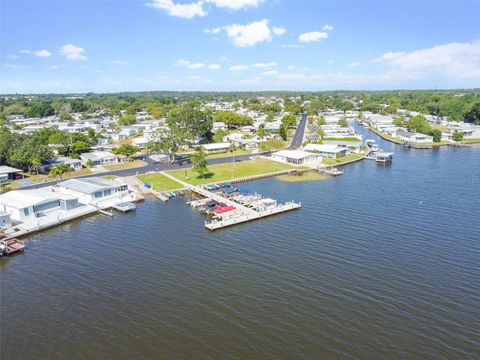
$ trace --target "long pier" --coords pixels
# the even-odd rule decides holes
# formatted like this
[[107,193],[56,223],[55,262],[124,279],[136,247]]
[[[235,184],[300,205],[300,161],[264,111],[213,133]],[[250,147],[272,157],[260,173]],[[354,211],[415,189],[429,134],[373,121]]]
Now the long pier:
[[167,173],[163,173],[164,175],[181,184],[188,190],[198,194],[202,196],[224,204],[228,206],[232,206],[236,208],[235,212],[228,213],[220,220],[216,220],[209,222],[205,222],[205,226],[207,229],[212,231],[230,226],[246,222],[281,213],[301,208],[301,203],[290,202],[272,207],[270,207],[260,211],[256,210],[218,194],[199,186],[191,185],[176,178]]

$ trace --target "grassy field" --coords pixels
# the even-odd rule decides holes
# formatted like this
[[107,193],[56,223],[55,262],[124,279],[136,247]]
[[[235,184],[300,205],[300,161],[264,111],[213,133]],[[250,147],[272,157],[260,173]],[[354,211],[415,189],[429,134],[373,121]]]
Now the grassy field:
[[279,180],[287,182],[295,182],[314,181],[318,181],[325,180],[329,178],[329,176],[318,174],[318,173],[314,171],[310,171],[300,175],[293,174],[291,175],[282,175],[275,178]]
[[234,154],[235,156],[246,155],[251,154],[251,150],[239,149],[232,152],[227,152],[217,153],[209,155],[206,155],[206,158],[209,159],[219,158],[228,157],[232,157]]
[[[293,169],[293,166],[265,159],[253,159],[255,160],[244,161],[233,164],[226,164],[212,165],[208,166],[209,173],[205,174],[203,179],[190,169],[182,169],[168,171],[169,174],[181,180],[194,185],[217,182],[228,181],[235,178],[241,178],[249,176],[264,174],[284,170]],[[187,170],[187,174],[188,178],[185,177],[185,170]]]
[[323,158],[322,162],[327,165],[340,165],[355,161],[363,158],[365,156],[362,154],[351,154],[351,155],[338,158],[338,159],[329,158],[325,157]]
[[138,179],[145,183],[150,184],[154,190],[159,192],[163,191],[179,189],[183,187],[182,185],[175,181],[167,177],[160,173],[153,174],[149,174],[143,175],[138,176]]
[[141,160],[133,160],[135,161],[121,163],[112,165],[105,165],[104,168],[105,168],[112,171],[115,170],[120,170],[136,168],[143,167],[145,164],[146,163]]
[[372,127],[369,127],[370,130],[375,133],[379,136],[389,141],[393,142],[397,144],[403,144],[403,140],[401,140],[390,135],[381,133],[381,132],[376,129]]
[[468,139],[463,139],[462,142],[465,143],[480,143],[480,138],[466,138]]

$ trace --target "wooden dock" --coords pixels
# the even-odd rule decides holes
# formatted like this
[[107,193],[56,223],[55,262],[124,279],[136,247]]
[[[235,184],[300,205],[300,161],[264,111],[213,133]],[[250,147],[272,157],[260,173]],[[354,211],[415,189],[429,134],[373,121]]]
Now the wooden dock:
[[301,203],[290,202],[272,207],[266,209],[262,211],[258,211],[244,205],[236,201],[235,201],[199,186],[194,186],[184,182],[166,173],[163,174],[182,184],[188,190],[204,197],[224,204],[227,206],[232,206],[236,209],[233,215],[229,213],[229,218],[205,223],[205,227],[209,230],[213,231],[219,229],[238,224],[258,219],[293,210],[301,208]]
[[12,239],[4,240],[0,241],[0,257],[4,255],[7,256],[20,252],[24,252],[25,246],[23,242],[15,238],[10,238]]

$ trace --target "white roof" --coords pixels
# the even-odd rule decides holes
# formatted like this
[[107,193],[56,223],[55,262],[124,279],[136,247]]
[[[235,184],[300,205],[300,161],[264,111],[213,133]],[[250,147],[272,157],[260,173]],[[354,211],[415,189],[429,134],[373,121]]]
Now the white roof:
[[294,159],[299,160],[299,159],[303,159],[312,156],[317,156],[317,154],[314,154],[309,152],[298,150],[283,150],[273,153],[273,155],[278,156]]
[[304,148],[305,150],[310,151],[325,152],[329,152],[334,153],[342,151],[343,150],[336,145],[334,144],[307,144]]
[[87,194],[90,194],[100,190],[112,188],[123,185],[117,181],[104,179],[97,177],[90,177],[92,178],[70,179],[59,183],[60,186],[71,190]]
[[84,153],[80,155],[81,158],[87,160],[96,160],[106,158],[116,157],[115,156],[113,153],[104,151],[96,151],[94,152]]
[[7,166],[0,166],[0,174],[6,174],[11,173],[22,172],[22,170]]
[[206,144],[202,145],[204,149],[208,151],[208,150],[212,150],[222,148],[228,148],[232,145],[229,143],[212,143],[210,144]]
[[42,189],[20,190],[14,190],[6,193],[0,196],[0,204],[2,204],[19,209],[21,209],[47,202],[60,199],[69,200],[77,199],[70,195],[54,192],[52,187],[47,187]]

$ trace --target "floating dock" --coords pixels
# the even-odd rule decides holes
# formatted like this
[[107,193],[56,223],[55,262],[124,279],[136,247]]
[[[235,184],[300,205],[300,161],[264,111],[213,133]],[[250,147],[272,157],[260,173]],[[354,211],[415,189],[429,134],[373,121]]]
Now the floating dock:
[[6,255],[4,256],[8,256],[19,252],[23,252],[25,248],[25,246],[23,242],[15,238],[12,238],[12,239],[0,241],[0,257]]
[[132,203],[128,202],[124,202],[126,203],[121,203],[113,206],[113,209],[120,211],[124,213],[130,211],[132,211],[136,209],[136,205]]

